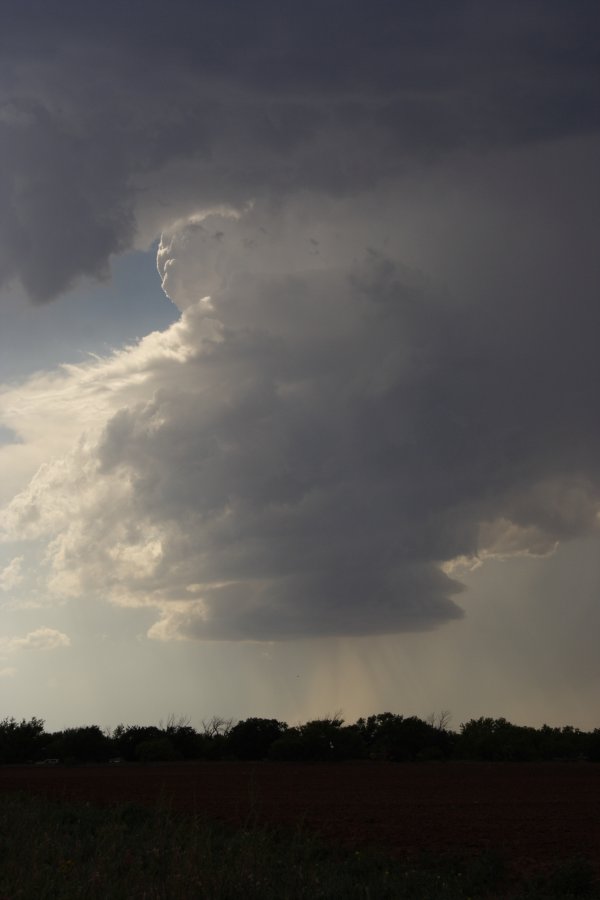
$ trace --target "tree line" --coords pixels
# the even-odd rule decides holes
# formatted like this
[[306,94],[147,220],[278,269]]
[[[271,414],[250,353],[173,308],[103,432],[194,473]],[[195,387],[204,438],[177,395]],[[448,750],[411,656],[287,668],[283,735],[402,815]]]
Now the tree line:
[[540,728],[516,725],[503,718],[480,717],[461,724],[457,732],[448,728],[449,716],[445,713],[425,719],[386,712],[359,719],[348,726],[339,714],[292,726],[275,719],[251,717],[237,722],[218,717],[203,722],[199,730],[194,729],[188,720],[172,718],[160,726],[120,725],[110,732],[95,725],[69,728],[48,733],[41,718],[20,721],[7,717],[0,721],[0,764],[37,763],[148,762],[190,760],[336,761],[366,759],[396,761],[459,760],[504,761],[581,760],[600,761],[600,729],[586,732],[572,726],[556,727],[544,725]]

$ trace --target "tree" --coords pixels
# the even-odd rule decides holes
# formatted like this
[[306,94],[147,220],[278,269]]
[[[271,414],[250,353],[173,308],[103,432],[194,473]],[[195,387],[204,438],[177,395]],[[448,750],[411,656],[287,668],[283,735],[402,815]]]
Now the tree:
[[47,748],[47,755],[65,760],[81,762],[103,762],[109,759],[112,753],[113,745],[112,740],[96,725],[70,728],[52,735],[51,743]]
[[593,729],[595,730],[588,735],[588,740],[587,753],[589,760],[596,763],[600,762],[600,729]]
[[44,720],[34,717],[29,720],[22,719],[19,723],[13,717],[0,720],[0,763],[21,763],[38,758],[44,743]]
[[461,724],[460,735],[457,745],[457,754],[461,757],[492,761],[508,760],[519,761],[535,759],[538,755],[539,733],[533,728],[515,725],[502,718],[481,717]]
[[178,721],[171,715],[164,730],[164,733],[171,743],[175,751],[181,758],[190,759],[201,757],[203,754],[203,746],[201,737],[190,724],[190,720],[186,717],[181,717]]
[[272,744],[284,734],[288,727],[286,724],[275,719],[255,718],[251,718],[241,721],[231,728],[227,738],[229,748],[234,756],[244,760],[263,759],[267,757]]
[[398,761],[405,760],[430,759],[445,758],[451,754],[451,735],[438,725],[434,725],[415,716],[409,717],[386,712],[358,720],[357,726],[364,740],[370,758],[386,759]]
[[216,715],[208,720],[202,720],[202,732],[204,736],[211,737],[227,737],[233,726],[233,719],[227,719]]
[[452,717],[449,710],[444,709],[437,713],[431,713],[426,719],[427,724],[439,731],[444,732],[449,732],[449,725]]
[[165,734],[163,736],[148,740],[142,741],[136,746],[136,757],[142,762],[175,761],[181,759],[181,754],[177,752],[170,739]]
[[202,732],[199,737],[200,755],[205,758],[210,759],[222,759],[228,755],[228,736],[233,726],[233,720],[217,716],[213,716],[210,720],[202,720]]
[[137,749],[139,744],[144,742],[151,741],[164,737],[164,732],[155,726],[126,726],[121,724],[113,731],[113,738],[114,748],[117,754],[129,762],[138,759]]
[[333,716],[310,721],[305,724],[287,730],[284,735],[273,743],[270,750],[270,758],[280,760],[329,761],[336,761],[362,755],[362,744],[359,733],[355,726],[343,727],[343,719],[337,714]]

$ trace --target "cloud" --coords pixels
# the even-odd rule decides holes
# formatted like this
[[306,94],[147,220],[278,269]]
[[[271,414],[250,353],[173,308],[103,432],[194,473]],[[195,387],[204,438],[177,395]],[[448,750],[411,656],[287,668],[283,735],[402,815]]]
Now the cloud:
[[177,324],[109,355],[0,389],[0,424],[14,440],[2,443],[2,538],[13,560],[3,574],[24,595],[156,608],[153,638],[269,639],[430,629],[461,616],[458,572],[491,557],[551,554],[558,543],[592,533],[598,526],[600,435],[597,423],[599,313],[597,11],[585,3],[509,3],[482,13],[477,5],[304,3],[202,4],[145,5],[143,20],[109,1],[90,14],[69,0],[57,10],[21,3],[2,23],[4,80],[0,95],[0,285],[18,282],[35,302],[47,302],[85,276],[107,278],[111,256],[161,237],[156,262],[164,290],[182,313]]
[[12,653],[24,650],[38,651],[41,650],[53,650],[70,646],[70,638],[65,634],[55,629],[47,627],[41,627],[20,638],[2,638],[0,641],[0,651],[4,653]]
[[[583,241],[562,257],[555,248],[568,244],[581,199],[573,187],[560,210],[543,210],[553,169],[544,155],[527,149],[468,168],[438,169],[435,183],[407,188],[403,181],[351,198],[327,198],[308,192],[281,207],[266,201],[183,220],[161,240],[157,263],[165,288],[182,312],[178,323],[108,357],[37,377],[0,395],[1,417],[22,439],[9,449],[16,461],[49,427],[56,453],[29,476],[1,513],[4,541],[28,540],[44,548],[37,574],[47,593],[58,598],[109,600],[118,605],[155,607],[159,615],[149,635],[157,639],[270,639],[425,630],[460,617],[460,561],[472,566],[489,557],[551,553],[557,543],[596,531],[598,523],[600,437],[595,415],[599,364],[595,346],[598,263]],[[586,157],[589,146],[565,144],[548,151],[565,161]],[[534,199],[517,203],[524,182]]]
[[25,557],[20,556],[12,559],[9,564],[0,571],[0,590],[7,591],[15,587],[22,581],[23,577],[21,573],[21,568],[24,558]]
[[247,6],[206,0],[198,4],[175,2],[166,17],[161,3],[145,2],[143,16],[128,14],[113,0],[82,15],[78,5],[66,0],[50,9],[30,0],[5,17],[2,36],[3,86],[0,95],[0,285],[17,280],[35,302],[46,302],[74,285],[81,277],[106,278],[112,256],[135,244],[148,244],[165,225],[182,215],[224,204],[239,205],[267,195],[279,202],[303,189],[341,196],[458,153],[473,154],[595,132],[598,128],[597,9],[586,3],[505,3],[482,12],[468,0],[447,8],[437,3],[328,3],[262,0]]
[[0,669],[0,678],[11,678],[15,676],[17,672],[17,669],[13,667],[4,667]]

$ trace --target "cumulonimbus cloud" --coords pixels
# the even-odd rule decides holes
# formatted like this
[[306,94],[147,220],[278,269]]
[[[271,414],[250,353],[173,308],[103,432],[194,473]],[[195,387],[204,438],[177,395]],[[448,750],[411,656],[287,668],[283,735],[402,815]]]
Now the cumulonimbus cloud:
[[491,556],[551,553],[556,544],[597,529],[600,435],[597,423],[598,335],[598,90],[595,15],[582,4],[507,4],[483,17],[477,5],[304,3],[217,4],[147,4],[143,21],[130,22],[112,2],[101,5],[91,30],[78,5],[62,3],[63,19],[40,7],[34,28],[19,4],[3,24],[5,81],[0,96],[0,284],[19,282],[34,301],[46,302],[85,275],[105,277],[111,255],[161,236],[157,263],[164,289],[182,313],[178,323],[108,357],[46,373],[0,391],[1,424],[19,439],[0,447],[5,472],[2,535],[10,554],[3,578],[29,597],[92,598],[158,610],[152,637],[262,639],[426,629],[461,616],[459,569]]
[[[157,639],[270,639],[428,629],[460,616],[460,584],[450,574],[489,556],[550,553],[557,543],[597,528],[599,435],[592,425],[598,364],[589,327],[589,297],[577,271],[570,272],[575,291],[567,308],[560,279],[552,285],[533,259],[516,261],[519,278],[513,291],[498,295],[498,277],[483,290],[476,271],[464,274],[460,293],[404,263],[403,214],[390,231],[399,203],[381,195],[374,214],[370,193],[361,200],[325,202],[316,195],[275,210],[269,203],[193,218],[162,238],[158,261],[163,284],[183,313],[175,325],[107,358],[34,379],[18,389],[34,437],[36,416],[47,416],[51,384],[68,451],[43,466],[3,510],[4,540],[21,538],[46,547],[40,565],[46,590],[58,598],[106,597],[116,604],[155,607],[161,614],[149,633]],[[462,228],[453,238],[457,255],[479,239],[477,177],[465,183]],[[495,244],[481,247],[479,260],[486,272],[503,271],[510,234],[503,235],[505,212],[497,199]],[[2,397],[6,425],[21,434],[14,388]],[[546,232],[538,230],[538,252],[544,256],[554,240],[553,221]],[[75,444],[71,409],[87,410]],[[424,254],[432,269],[449,264],[428,249]],[[455,217],[437,198],[438,216]],[[26,442],[5,448],[13,454],[26,452]]]

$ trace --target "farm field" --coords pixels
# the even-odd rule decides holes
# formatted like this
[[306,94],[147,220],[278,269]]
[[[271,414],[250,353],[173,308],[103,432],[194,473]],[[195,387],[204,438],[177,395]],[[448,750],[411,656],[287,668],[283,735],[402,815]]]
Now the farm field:
[[329,840],[354,848],[375,846],[406,858],[424,853],[475,855],[494,851],[524,873],[580,856],[600,866],[600,766],[583,763],[425,763],[401,764],[370,762],[330,764],[197,762],[171,764],[67,767],[7,766],[0,768],[0,792],[25,791],[61,799],[111,803],[131,802],[193,812],[230,823],[303,826]]

